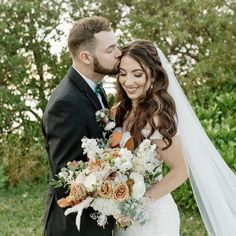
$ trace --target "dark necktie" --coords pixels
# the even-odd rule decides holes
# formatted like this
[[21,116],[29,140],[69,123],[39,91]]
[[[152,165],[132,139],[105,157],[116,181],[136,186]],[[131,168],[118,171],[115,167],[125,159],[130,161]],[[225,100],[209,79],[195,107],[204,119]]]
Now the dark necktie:
[[108,104],[106,98],[105,92],[103,87],[103,83],[101,82],[100,82],[96,85],[95,90],[96,95],[100,94],[102,99],[102,101],[105,107],[108,108]]
[[101,95],[103,91],[103,84],[104,83],[100,82],[96,85],[95,90],[96,95],[100,94]]

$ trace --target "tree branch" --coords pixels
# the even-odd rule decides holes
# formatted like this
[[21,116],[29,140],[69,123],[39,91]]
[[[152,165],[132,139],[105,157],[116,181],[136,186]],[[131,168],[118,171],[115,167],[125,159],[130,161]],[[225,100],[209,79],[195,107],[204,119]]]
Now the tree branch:
[[41,117],[34,111],[33,111],[31,107],[27,106],[29,108],[28,112],[30,112],[36,117],[38,121],[41,121]]

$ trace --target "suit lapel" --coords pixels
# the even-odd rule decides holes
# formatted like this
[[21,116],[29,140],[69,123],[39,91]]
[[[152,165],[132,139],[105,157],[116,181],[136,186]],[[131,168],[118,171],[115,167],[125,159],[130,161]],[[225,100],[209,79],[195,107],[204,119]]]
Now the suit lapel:
[[106,97],[106,93],[104,89],[102,89],[101,94],[100,92],[102,99],[103,103],[105,107],[105,108],[109,108],[109,107]]
[[68,72],[68,75],[71,80],[72,78],[72,80],[75,84],[90,100],[96,109],[97,110],[102,109],[102,107],[98,98],[96,95],[87,83],[77,71],[72,67],[71,66]]

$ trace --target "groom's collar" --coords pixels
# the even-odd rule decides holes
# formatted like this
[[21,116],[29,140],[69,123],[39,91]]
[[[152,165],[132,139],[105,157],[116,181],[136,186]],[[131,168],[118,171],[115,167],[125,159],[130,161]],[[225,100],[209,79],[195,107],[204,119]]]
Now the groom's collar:
[[88,92],[89,89],[90,91],[90,87],[81,75],[71,66],[68,71],[68,76],[76,85],[80,90],[84,92]]
[[98,110],[102,108],[101,104],[97,96],[93,90],[82,76],[82,75],[71,66],[68,72],[68,76],[82,92],[84,92],[88,98],[89,98],[96,108]]
[[91,80],[88,78],[82,73],[78,70],[73,67],[75,71],[79,73],[81,77],[85,80],[92,90],[95,92],[96,84],[97,83],[95,83]]

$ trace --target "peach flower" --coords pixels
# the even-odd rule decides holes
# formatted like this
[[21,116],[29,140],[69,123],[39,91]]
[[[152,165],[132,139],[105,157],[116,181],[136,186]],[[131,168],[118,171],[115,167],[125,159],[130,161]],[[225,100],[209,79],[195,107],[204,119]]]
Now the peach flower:
[[86,197],[87,193],[86,189],[82,184],[78,185],[72,184],[70,187],[70,194],[66,198],[62,198],[57,201],[57,203],[60,207],[64,208],[66,207],[73,206],[80,203],[82,199],[83,200]]
[[125,183],[121,183],[117,185],[116,185],[113,191],[113,197],[112,195],[113,200],[118,201],[122,201],[126,200],[129,196],[129,188],[127,184]]
[[111,198],[112,194],[112,184],[108,182],[104,182],[106,183],[103,183],[101,187],[98,191],[98,195],[104,198]]
[[57,203],[59,206],[59,207],[63,208],[71,206],[73,206],[73,200],[71,196],[67,196],[66,198],[62,198],[57,201]]
[[72,184],[70,188],[70,194],[68,194],[72,197],[74,197],[74,200],[79,200],[77,199],[81,200],[85,198],[87,194],[87,192],[85,186],[83,184],[79,184],[79,185]]
[[97,160],[93,161],[89,161],[88,166],[89,170],[93,172],[93,171],[97,171],[97,172],[101,170],[105,166],[105,162],[102,160]]

